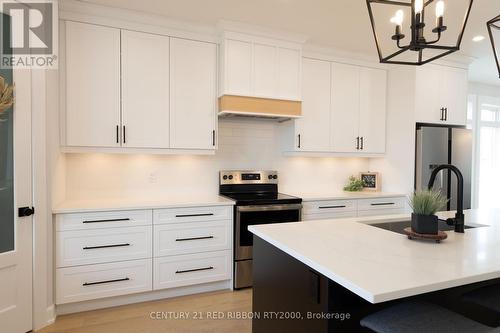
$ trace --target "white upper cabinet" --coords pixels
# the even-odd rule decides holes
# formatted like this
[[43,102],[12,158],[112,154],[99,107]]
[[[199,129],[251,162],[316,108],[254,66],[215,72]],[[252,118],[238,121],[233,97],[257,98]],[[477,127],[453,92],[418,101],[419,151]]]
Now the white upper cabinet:
[[170,53],[170,70],[171,74],[170,95],[170,142],[172,148],[183,149],[216,149],[216,131],[217,93],[217,44],[175,38],[171,38]]
[[386,135],[386,110],[387,72],[383,70],[368,68],[360,68],[360,97],[359,128],[360,144],[359,149],[364,153],[385,153]]
[[128,31],[123,30],[122,35],[122,139],[123,147],[140,148],[169,148],[169,38],[164,36]]
[[247,96],[251,95],[252,87],[253,57],[252,58],[253,52],[252,53],[253,46],[250,42],[227,39],[224,42],[225,47],[224,62],[224,81],[226,94],[235,95],[242,95]]
[[300,101],[301,97],[301,48],[300,44],[286,42],[237,33],[226,33],[223,40],[222,49],[222,78],[220,95],[234,95],[251,97]]
[[337,63],[332,63],[331,105],[332,109],[331,126],[331,143],[334,152],[358,152],[359,143],[360,97],[360,68],[356,66]]
[[331,80],[330,69],[331,65],[330,62],[312,59],[304,58],[302,67],[303,71],[302,94],[303,98],[302,107],[302,118],[295,120],[296,131],[295,135],[296,139],[296,146],[298,150],[307,151],[330,151],[330,97],[331,91],[330,86]]
[[467,91],[467,72],[465,69],[455,68],[431,64],[427,64],[416,69],[415,105],[416,111],[416,122],[425,123],[451,125],[466,125]]
[[[67,21],[65,25],[65,57],[66,65],[62,72],[66,88],[65,94],[62,98],[66,124],[62,131],[62,141],[67,151],[79,151],[83,148],[116,148],[108,151],[135,151],[139,150],[169,153],[179,151],[203,154],[213,152],[216,148],[217,86],[217,44],[112,28]],[[249,69],[253,67],[249,57]],[[241,61],[234,66],[240,68]]]
[[303,117],[288,124],[283,124],[283,130],[285,138],[284,147],[286,151],[351,154],[355,156],[361,154],[385,154],[386,134],[386,113],[387,71],[385,70],[320,60],[304,58],[302,62],[303,77],[302,88],[303,101],[302,106]]
[[65,103],[66,113],[65,142],[67,146],[82,147],[120,147],[119,133],[120,127],[120,30],[101,26],[72,22],[66,22],[66,49],[66,88]]

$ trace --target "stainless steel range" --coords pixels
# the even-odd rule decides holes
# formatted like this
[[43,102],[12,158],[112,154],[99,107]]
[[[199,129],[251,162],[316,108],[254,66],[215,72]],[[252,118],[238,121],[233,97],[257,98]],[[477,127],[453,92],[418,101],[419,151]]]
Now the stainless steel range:
[[284,194],[278,193],[278,173],[274,171],[220,171],[220,185],[219,190],[220,194],[236,201],[234,212],[234,288],[238,289],[252,286],[252,258],[253,236],[248,230],[248,225],[294,222],[301,221],[302,199]]

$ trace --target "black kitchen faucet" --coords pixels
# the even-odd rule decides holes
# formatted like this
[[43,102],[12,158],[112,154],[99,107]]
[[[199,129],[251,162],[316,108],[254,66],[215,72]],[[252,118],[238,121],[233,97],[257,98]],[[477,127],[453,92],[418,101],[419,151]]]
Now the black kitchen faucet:
[[451,218],[446,220],[447,223],[455,226],[455,232],[464,233],[465,226],[464,223],[463,202],[464,192],[464,183],[463,176],[460,170],[456,166],[449,164],[443,164],[445,165],[440,165],[433,170],[428,184],[428,188],[430,191],[433,187],[437,174],[442,170],[447,169],[451,171],[456,175],[458,183],[457,198],[457,210],[455,218]]

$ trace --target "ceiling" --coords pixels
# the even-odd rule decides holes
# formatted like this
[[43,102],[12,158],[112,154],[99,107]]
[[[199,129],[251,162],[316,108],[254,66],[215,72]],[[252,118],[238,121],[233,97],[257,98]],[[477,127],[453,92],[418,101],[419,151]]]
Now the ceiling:
[[[79,0],[85,2],[116,7],[165,16],[171,18],[185,20],[204,25],[215,25],[221,19],[230,20],[308,35],[308,42],[315,44],[334,47],[338,49],[377,56],[365,0],[209,0]],[[500,14],[500,0],[475,0],[460,52],[475,59],[470,68],[470,80],[496,85],[500,85],[492,50],[488,38],[479,43],[471,41],[473,37],[479,35],[487,36],[486,21]],[[454,15],[449,10],[445,15]]]

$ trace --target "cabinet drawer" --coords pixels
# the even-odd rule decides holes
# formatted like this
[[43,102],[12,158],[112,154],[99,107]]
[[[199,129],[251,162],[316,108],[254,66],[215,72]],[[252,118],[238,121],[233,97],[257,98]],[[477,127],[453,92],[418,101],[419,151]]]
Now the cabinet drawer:
[[356,211],[357,207],[357,202],[354,200],[324,200],[326,201],[321,201],[303,202],[303,214],[307,215],[312,214],[320,214],[329,213],[336,212],[334,213],[341,212],[349,212]]
[[232,220],[232,216],[233,206],[212,206],[210,207],[200,207],[178,208],[164,209],[154,210],[153,215],[154,224],[163,224],[169,223],[190,222],[207,221],[222,220]]
[[184,286],[212,282],[216,281],[227,280],[231,278],[231,250],[223,251],[175,256],[158,258],[154,258],[154,290],[160,289]]
[[131,261],[103,264],[64,268],[60,268],[56,270],[56,304],[62,304],[90,300],[108,297],[148,291],[152,290],[152,259],[144,259]]
[[211,251],[226,250],[231,249],[231,221],[228,220],[224,221],[214,221],[156,225],[154,225],[154,256],[157,257],[173,255],[194,253]]
[[57,267],[63,267],[103,263],[117,261],[152,258],[152,226],[143,226],[141,227],[131,227],[89,230],[65,231],[56,233],[56,263]]
[[393,197],[391,198],[385,198],[367,199],[363,199],[358,201],[358,211],[373,210],[399,209],[405,209],[406,201],[406,197]]
[[57,215],[56,220],[56,231],[75,230],[84,230],[106,228],[152,225],[152,210],[135,210],[133,211],[121,211],[99,212],[65,214]]
[[356,211],[352,211],[350,212],[334,212],[319,214],[307,214],[302,216],[302,220],[305,221],[317,220],[330,219],[351,218],[356,217],[357,215]]

